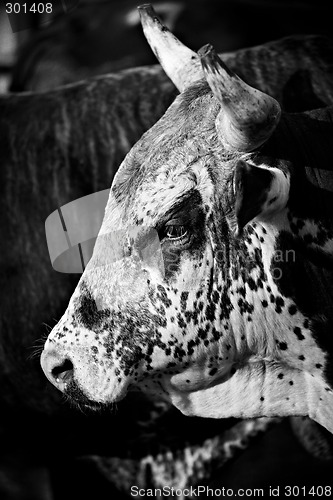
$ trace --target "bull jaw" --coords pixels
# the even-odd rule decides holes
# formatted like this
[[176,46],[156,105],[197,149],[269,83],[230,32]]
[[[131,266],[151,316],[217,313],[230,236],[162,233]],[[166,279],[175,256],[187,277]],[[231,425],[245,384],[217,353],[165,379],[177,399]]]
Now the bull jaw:
[[169,394],[170,401],[185,415],[212,418],[242,418],[298,416],[307,415],[333,434],[333,392],[320,380],[308,373],[286,367],[277,363],[259,361],[261,362],[250,363],[238,369],[230,379],[221,383],[219,381],[213,386],[193,392],[182,392],[170,382],[166,388]]

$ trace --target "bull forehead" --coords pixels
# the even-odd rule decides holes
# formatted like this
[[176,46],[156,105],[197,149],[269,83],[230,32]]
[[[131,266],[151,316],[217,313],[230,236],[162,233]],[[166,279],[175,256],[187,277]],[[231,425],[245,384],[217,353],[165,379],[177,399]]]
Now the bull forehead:
[[131,197],[120,201],[111,192],[101,232],[103,233],[120,228],[124,228],[134,225],[146,225],[154,227],[164,220],[179,208],[186,200],[190,201],[195,193],[200,193],[201,204],[208,206],[212,204],[215,190],[215,184],[212,169],[217,165],[217,161],[212,153],[196,157],[188,164],[184,159],[177,161],[177,151],[173,160],[173,168],[167,165],[157,173],[154,179],[147,175],[136,188]]
[[219,110],[219,104],[209,90],[207,85],[201,82],[179,96],[165,114],[140,140],[132,149],[123,162],[114,179],[111,191],[110,202],[106,212],[113,210],[117,201],[118,209],[122,216],[128,215],[133,207],[138,211],[141,201],[161,202],[161,206],[172,206],[176,199],[198,182],[202,183],[204,175],[203,166],[208,165],[208,158],[215,158],[219,163],[222,156],[229,156],[223,153],[223,147],[218,139],[215,127],[215,120]]

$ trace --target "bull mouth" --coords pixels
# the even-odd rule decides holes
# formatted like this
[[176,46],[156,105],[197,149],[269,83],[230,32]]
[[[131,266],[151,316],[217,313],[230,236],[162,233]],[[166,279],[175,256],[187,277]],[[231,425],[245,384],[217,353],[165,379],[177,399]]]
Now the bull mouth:
[[[73,379],[71,382],[67,384],[64,393],[65,398],[75,407],[82,410],[90,410],[95,412],[98,411],[103,411],[107,409],[112,409],[114,402],[107,402],[95,401],[86,396],[84,392]],[[123,399],[123,396],[116,401]]]

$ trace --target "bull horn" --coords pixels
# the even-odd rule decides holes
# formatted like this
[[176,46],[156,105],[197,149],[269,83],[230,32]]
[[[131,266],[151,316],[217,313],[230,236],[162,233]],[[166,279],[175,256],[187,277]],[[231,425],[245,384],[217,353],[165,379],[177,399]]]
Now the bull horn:
[[181,92],[196,81],[204,78],[204,76],[198,55],[183,44],[169,31],[169,29],[162,25],[151,4],[145,4],[138,7],[142,25],[145,36],[151,48],[167,75],[178,89]]
[[200,57],[205,77],[213,93],[221,105],[221,109],[216,120],[216,126],[219,137],[227,149],[234,151],[248,152],[252,151],[264,143],[271,135],[279,122],[281,111],[279,103],[272,97],[248,85],[227,67],[219,57],[212,46],[208,44],[201,48],[198,53]]

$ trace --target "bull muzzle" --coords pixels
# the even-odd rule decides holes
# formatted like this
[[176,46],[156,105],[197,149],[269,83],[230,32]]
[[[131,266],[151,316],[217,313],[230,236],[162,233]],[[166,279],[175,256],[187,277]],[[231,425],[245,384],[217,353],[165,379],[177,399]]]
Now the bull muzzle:
[[110,405],[123,399],[127,392],[130,380],[125,377],[121,378],[115,367],[111,365],[106,366],[98,362],[88,353],[88,349],[82,349],[77,353],[67,353],[66,350],[60,349],[48,342],[41,355],[41,367],[49,382],[62,392],[73,402],[84,406],[93,407],[97,405]]

